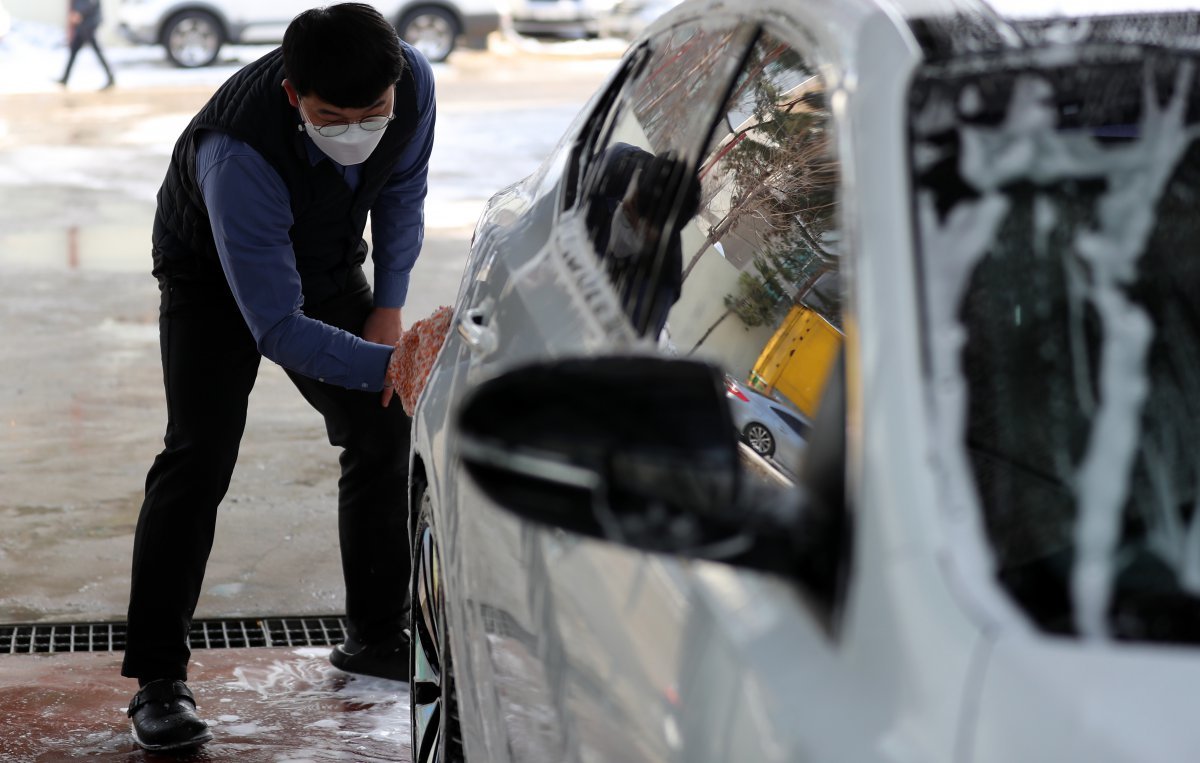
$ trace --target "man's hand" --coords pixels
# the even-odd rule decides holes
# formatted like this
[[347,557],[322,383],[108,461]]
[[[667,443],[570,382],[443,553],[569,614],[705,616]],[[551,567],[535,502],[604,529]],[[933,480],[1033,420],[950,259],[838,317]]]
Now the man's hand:
[[375,307],[368,316],[364,325],[362,338],[368,341],[393,346],[399,339],[403,332],[401,308],[393,308]]
[[[394,347],[399,340],[403,332],[401,308],[392,308],[376,307],[368,316],[363,328],[362,338],[369,341]],[[381,395],[381,403],[385,408],[389,404],[395,392],[393,375],[389,370]]]

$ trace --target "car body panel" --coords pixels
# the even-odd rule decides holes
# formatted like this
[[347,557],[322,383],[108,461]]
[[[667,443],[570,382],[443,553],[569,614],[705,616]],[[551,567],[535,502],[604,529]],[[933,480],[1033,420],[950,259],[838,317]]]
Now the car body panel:
[[[825,83],[840,163],[841,245],[846,256],[846,486],[854,532],[844,589],[833,612],[797,580],[738,567],[639,552],[526,522],[494,505],[462,471],[454,425],[456,406],[473,386],[526,363],[554,358],[663,352],[664,344],[632,333],[591,249],[585,222],[560,199],[572,144],[588,127],[580,118],[537,174],[500,193],[483,213],[460,294],[456,317],[483,309],[474,352],[456,335],[447,343],[414,419],[414,452],[434,491],[443,548],[449,550],[452,641],[464,674],[461,712],[468,760],[758,761],[831,760],[902,763],[1083,760],[1164,761],[1199,744],[1175,709],[1152,719],[1150,708],[1173,701],[1180,714],[1200,661],[1193,649],[1056,639],[1038,630],[995,579],[982,521],[943,468],[947,453],[960,450],[931,401],[914,239],[910,178],[907,92],[929,48],[908,23],[913,17],[951,11],[976,24],[990,19],[975,2],[822,2],[684,3],[649,26],[649,39],[699,19],[705,24],[766,22],[775,38],[812,56]],[[1146,733],[1171,737],[1160,743],[1118,726],[1123,717]],[[765,338],[759,330],[741,354],[752,361]],[[676,307],[699,314],[701,307],[683,296]],[[583,113],[603,107],[595,97]]]
[[[972,763],[1000,763],[1003,759],[1044,762],[1074,760],[1101,763],[1138,760],[1163,762],[1189,760],[1200,747],[1200,730],[1191,720],[1187,701],[1200,677],[1198,661],[1187,649],[1141,648],[1129,645],[1082,649],[1070,640],[1040,639],[1013,635],[990,645],[985,678],[978,701],[980,723],[973,733]],[[1021,696],[1033,700],[1027,702],[1013,701]]]

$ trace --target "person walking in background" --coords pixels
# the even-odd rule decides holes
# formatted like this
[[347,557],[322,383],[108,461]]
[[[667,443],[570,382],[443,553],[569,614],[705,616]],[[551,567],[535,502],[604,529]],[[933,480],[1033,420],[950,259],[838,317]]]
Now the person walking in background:
[[59,82],[62,86],[66,86],[77,55],[85,44],[91,44],[107,76],[107,81],[102,89],[112,88],[115,83],[113,74],[96,38],[96,32],[102,20],[101,0],[70,0],[68,21],[69,56],[64,73]]

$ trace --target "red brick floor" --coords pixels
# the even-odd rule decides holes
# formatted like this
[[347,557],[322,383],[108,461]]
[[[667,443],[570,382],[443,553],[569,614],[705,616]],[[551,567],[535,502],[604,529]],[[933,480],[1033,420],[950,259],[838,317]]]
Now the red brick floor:
[[194,650],[188,681],[197,698],[200,716],[210,724],[215,740],[189,755],[172,757],[144,753],[133,742],[124,710],[137,684],[119,675],[121,654],[109,652],[18,655],[0,655],[0,760],[4,763],[53,763],[78,760],[117,761],[122,763],[183,762],[289,763],[339,761],[370,763],[409,761],[409,694],[407,684],[347,675],[328,665],[326,648],[250,648]]

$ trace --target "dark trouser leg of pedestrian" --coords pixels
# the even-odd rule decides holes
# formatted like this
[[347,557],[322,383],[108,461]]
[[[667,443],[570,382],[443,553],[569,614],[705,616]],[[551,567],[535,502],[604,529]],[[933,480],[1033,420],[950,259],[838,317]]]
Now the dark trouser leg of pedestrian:
[[203,287],[161,283],[160,338],[168,419],[163,451],[156,458],[147,477],[146,492],[135,532],[126,650],[121,673],[139,680],[139,688],[128,708],[136,744],[151,751],[180,751],[209,742],[213,735],[197,712],[196,701],[185,682],[189,656],[188,635],[213,540],[217,509],[229,485],[245,423],[247,402],[261,360],[251,335],[224,284]]
[[107,89],[111,87],[115,84],[115,79],[112,71],[106,59],[98,42],[94,34],[89,36],[89,41],[96,54],[97,57],[105,72],[107,79],[106,83],[102,89]]
[[84,43],[84,36],[77,33],[72,36],[69,47],[69,57],[62,77],[58,82],[65,86],[67,83],[76,58]]
[[[288,373],[303,395],[324,417],[331,444],[341,447],[338,519],[349,631],[347,645],[353,653],[357,646],[369,646],[369,651],[348,663],[340,660],[348,654],[339,647],[332,658],[337,666],[346,670],[407,680],[407,649],[401,632],[408,626],[408,588],[410,569],[406,492],[407,488],[410,421],[396,399],[387,409],[380,407],[380,392],[349,390]],[[371,294],[365,280],[358,280],[358,286],[324,303],[305,308],[308,315],[359,335],[372,306]]]

